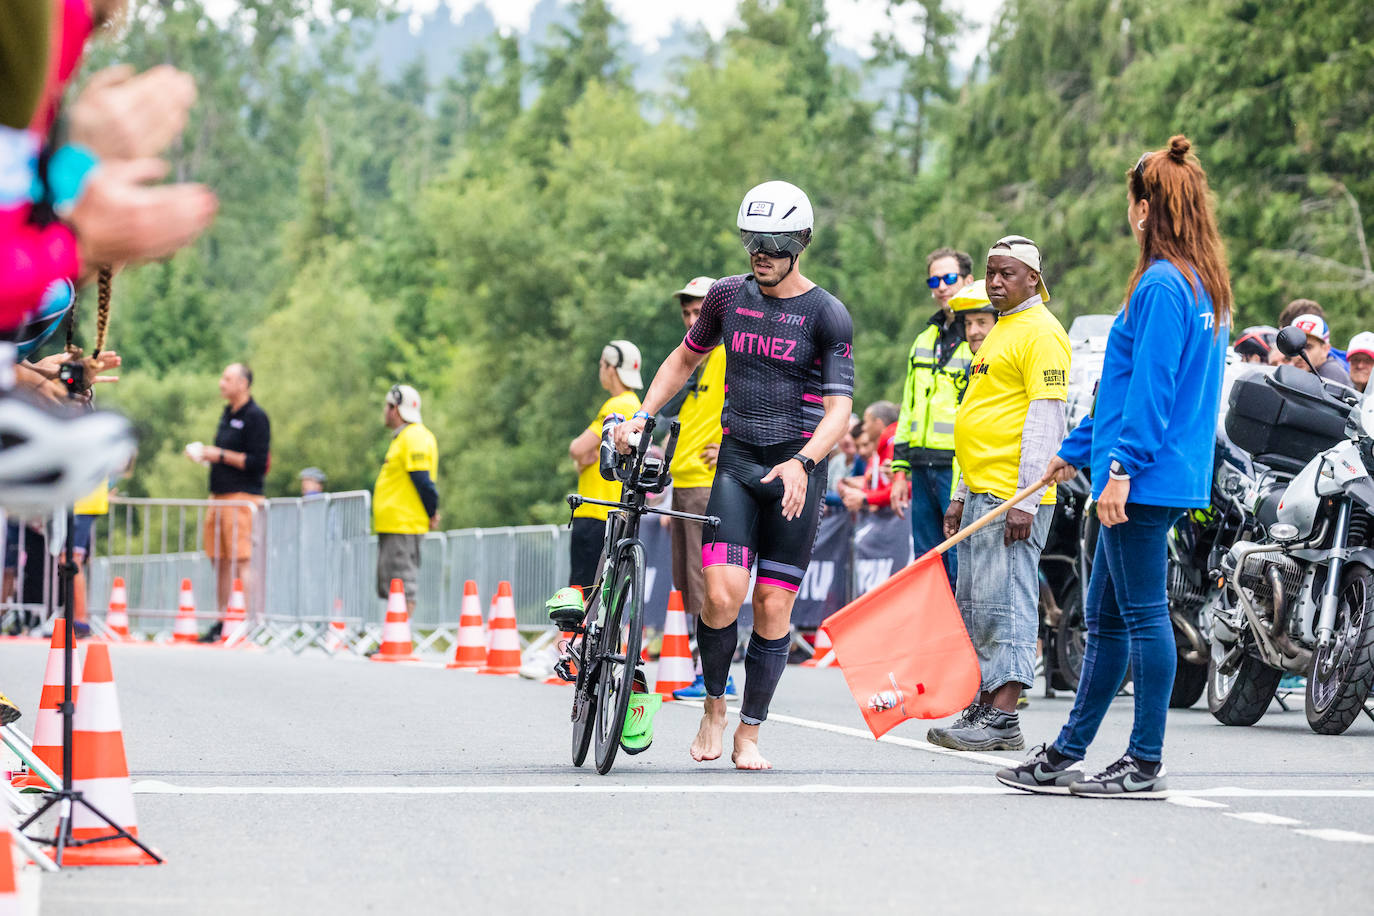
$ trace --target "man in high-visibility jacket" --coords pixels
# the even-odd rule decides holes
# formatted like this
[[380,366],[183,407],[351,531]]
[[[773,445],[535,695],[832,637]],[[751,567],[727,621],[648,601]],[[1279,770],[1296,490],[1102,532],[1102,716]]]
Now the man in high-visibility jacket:
[[[942,247],[927,255],[928,285],[938,307],[911,347],[894,445],[893,474],[890,503],[899,516],[910,511],[914,552],[918,557],[943,541],[942,523],[952,490],[955,416],[973,356],[965,340],[963,322],[956,317],[949,303],[952,297],[972,281],[972,261],[968,253]],[[953,587],[957,569],[954,550],[944,553],[946,572]]]

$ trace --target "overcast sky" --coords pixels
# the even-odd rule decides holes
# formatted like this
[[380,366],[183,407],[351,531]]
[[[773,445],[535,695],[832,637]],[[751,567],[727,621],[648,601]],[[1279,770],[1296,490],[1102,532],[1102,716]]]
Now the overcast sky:
[[[733,19],[738,0],[609,0],[609,4],[628,28],[634,42],[651,48],[668,33],[676,20],[702,24],[718,38]],[[892,28],[886,15],[887,0],[827,0],[831,27],[840,43],[865,54],[870,50],[870,39],[876,31],[887,31]],[[990,21],[1003,0],[952,0],[951,6],[960,10],[973,25],[958,45],[957,63],[966,68],[985,45]],[[447,0],[458,18],[479,3],[484,3],[503,27],[524,29],[538,0]],[[911,26],[909,13],[898,33],[912,48],[920,47],[919,31]],[[402,0],[402,4],[419,11],[429,11],[437,5],[437,0]]]

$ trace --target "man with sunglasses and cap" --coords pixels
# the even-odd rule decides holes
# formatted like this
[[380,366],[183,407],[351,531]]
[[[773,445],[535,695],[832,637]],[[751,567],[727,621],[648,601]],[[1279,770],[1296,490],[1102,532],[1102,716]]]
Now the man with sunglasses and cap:
[[434,435],[421,421],[421,397],[411,385],[395,384],[385,398],[383,422],[393,435],[375,483],[372,502],[374,529],[378,536],[376,579],[377,594],[384,600],[388,598],[392,578],[403,582],[409,614],[414,615],[423,535],[439,525],[439,495],[437,489],[437,445]]
[[[1007,236],[988,250],[985,290],[999,317],[973,359],[968,386],[956,418],[954,440],[961,479],[944,519],[944,534],[952,536],[1040,479],[1064,436],[1070,345],[1062,326],[1045,305],[1050,296],[1041,274],[1040,251],[1034,242],[1021,236]],[[1053,512],[1056,492],[1052,486],[1036,490],[1001,517],[958,545],[960,573],[955,597],[981,665],[981,693],[951,726],[930,729],[929,742],[960,751],[1017,750],[1025,747],[1016,710],[1022,690],[1033,685],[1038,631],[1038,564]]]
[[642,410],[616,429],[616,448],[628,452],[629,438],[681,388],[691,373],[719,344],[727,347],[721,441],[707,513],[721,520],[702,548],[706,595],[696,630],[705,687],[704,714],[689,753],[697,761],[715,760],[722,754],[727,677],[738,642],[738,615],[750,587],[750,569],[757,560],[757,582],[752,594],[753,630],[745,656],[745,683],[731,759],[739,770],[770,769],[758,746],[759,730],[789,656],[792,608],[814,544],[826,479],[826,458],[849,426],[853,394],[852,323],[842,302],[801,275],[799,261],[811,239],[814,219],[811,203],[802,190],[786,182],[770,181],[752,188],[740,205],[737,222],[753,273],[719,279],[708,291],[699,316],[682,342],[663,362],[646,394]]
[[[956,317],[950,305],[951,298],[972,281],[972,259],[967,253],[943,246],[927,255],[928,287],[938,308],[912,344],[894,444],[890,505],[899,516],[909,511],[915,555],[920,556],[943,541],[942,526],[952,487],[955,413],[966,382],[972,355],[964,339],[964,323]],[[943,559],[952,588],[956,579],[957,561],[954,551],[947,551]]]

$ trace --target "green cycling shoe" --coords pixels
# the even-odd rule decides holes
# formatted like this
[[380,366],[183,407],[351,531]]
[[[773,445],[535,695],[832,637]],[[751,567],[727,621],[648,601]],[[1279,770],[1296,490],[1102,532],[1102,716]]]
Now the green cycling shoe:
[[636,671],[634,685],[622,730],[621,747],[629,754],[634,755],[646,751],[653,742],[653,724],[655,716],[662,705],[664,699],[660,694],[648,692],[647,680],[641,671]]

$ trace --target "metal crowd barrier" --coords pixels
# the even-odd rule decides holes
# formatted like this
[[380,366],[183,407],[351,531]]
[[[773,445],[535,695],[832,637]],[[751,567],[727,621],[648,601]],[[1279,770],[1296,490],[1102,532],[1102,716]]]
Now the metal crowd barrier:
[[[343,620],[347,635],[341,648],[361,653],[379,642],[386,601],[376,593],[376,537],[371,532],[370,492],[358,491],[297,498],[279,498],[248,506],[246,534],[252,545],[251,559],[228,559],[232,574],[246,581],[250,638],[262,645],[286,647],[297,653],[315,645],[335,652],[340,648],[329,631],[331,620]],[[211,509],[241,506],[228,501],[113,498],[108,516],[97,518],[86,584],[93,625],[102,626],[115,576],[125,580],[131,631],[144,638],[170,640],[183,578],[191,581],[201,632],[221,615],[215,563],[206,553],[205,519]],[[456,637],[465,580],[476,580],[485,614],[500,581],[511,581],[519,626],[524,630],[550,630],[542,605],[549,595],[568,580],[567,532],[553,525],[430,532],[423,538],[416,610],[411,622],[419,648],[446,650]]]

